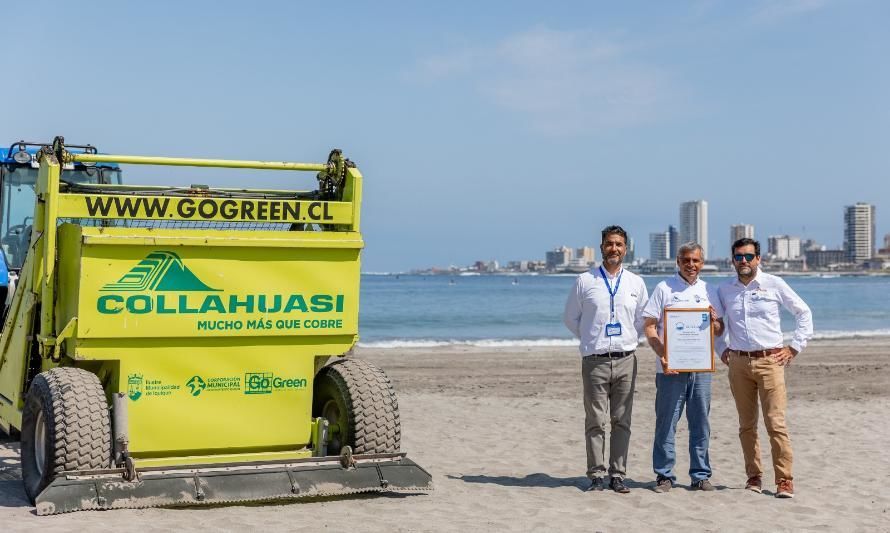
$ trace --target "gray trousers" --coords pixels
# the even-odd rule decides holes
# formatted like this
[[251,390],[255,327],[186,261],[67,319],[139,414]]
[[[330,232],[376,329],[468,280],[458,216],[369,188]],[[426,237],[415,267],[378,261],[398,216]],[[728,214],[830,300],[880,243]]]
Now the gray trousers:
[[[609,476],[623,479],[626,475],[626,467],[631,430],[631,418],[637,367],[636,354],[614,359],[606,357],[583,357],[582,362],[582,377],[585,413],[585,435],[587,458],[587,477],[592,478]],[[605,437],[607,420],[611,422],[608,471],[605,462]]]

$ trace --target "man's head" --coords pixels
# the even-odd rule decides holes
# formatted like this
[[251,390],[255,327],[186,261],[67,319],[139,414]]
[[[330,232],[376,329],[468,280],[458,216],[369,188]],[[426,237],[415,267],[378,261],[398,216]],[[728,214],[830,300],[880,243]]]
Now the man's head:
[[732,263],[740,278],[750,278],[754,276],[760,263],[760,242],[749,238],[742,238],[734,242],[732,246]]
[[621,227],[616,225],[612,225],[602,229],[601,251],[604,265],[609,269],[613,269],[620,266],[626,254],[627,236],[627,232]]
[[704,264],[703,254],[703,250],[702,246],[694,242],[687,242],[679,247],[677,254],[677,265],[682,276],[690,283],[695,282]]

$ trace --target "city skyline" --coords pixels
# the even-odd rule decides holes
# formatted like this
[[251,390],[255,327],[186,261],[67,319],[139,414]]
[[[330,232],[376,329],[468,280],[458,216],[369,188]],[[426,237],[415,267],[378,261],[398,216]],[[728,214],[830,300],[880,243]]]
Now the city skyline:
[[[753,238],[761,243],[761,252],[764,260],[777,262],[793,269],[801,268],[808,264],[815,268],[821,268],[833,263],[846,263],[860,265],[871,259],[884,258],[890,262],[890,232],[883,236],[884,248],[879,249],[878,237],[873,229],[877,206],[859,201],[853,205],[845,206],[843,219],[844,243],[840,246],[832,247],[808,237],[785,234],[756,238],[754,224],[730,224],[729,233],[731,243],[742,237]],[[549,270],[570,266],[575,272],[585,264],[594,264],[597,246],[586,245],[576,248],[562,244],[545,253],[543,260],[530,258],[508,261],[515,265],[521,262],[532,269]],[[677,232],[671,223],[667,230],[649,233],[649,254],[645,257],[649,261],[663,264],[676,258]],[[707,201],[698,200],[680,203],[680,217],[685,216],[696,224],[704,225],[707,232]],[[641,265],[647,261],[635,254],[633,236],[628,234],[628,254],[625,262],[629,264],[638,258]],[[728,255],[709,258],[712,263],[728,260]],[[497,271],[497,260],[476,261],[476,264],[494,264]],[[862,252],[858,255],[851,251],[858,249],[871,250],[866,254]]]

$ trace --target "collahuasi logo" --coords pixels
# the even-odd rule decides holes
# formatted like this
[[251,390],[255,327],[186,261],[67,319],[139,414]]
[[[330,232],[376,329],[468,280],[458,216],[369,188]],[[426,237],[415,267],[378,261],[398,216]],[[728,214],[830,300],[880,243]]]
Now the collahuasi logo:
[[103,286],[101,292],[131,292],[151,290],[158,291],[219,291],[211,288],[198,279],[183,263],[180,257],[176,253],[165,251],[152,252],[115,283],[110,283]]
[[[197,315],[216,314],[220,315],[244,313],[327,313],[344,311],[344,295],[318,294],[223,294],[221,289],[213,288],[202,281],[188,268],[176,253],[169,251],[157,251],[149,254],[116,282],[105,284],[101,289],[96,305],[99,313],[110,315],[126,313],[139,315],[148,314],[166,315],[181,314],[193,314]],[[342,320],[314,319],[306,327],[322,329],[342,327]],[[289,320],[279,320],[278,328],[301,329],[300,324]],[[272,329],[274,324],[269,320],[258,320],[259,329]]]

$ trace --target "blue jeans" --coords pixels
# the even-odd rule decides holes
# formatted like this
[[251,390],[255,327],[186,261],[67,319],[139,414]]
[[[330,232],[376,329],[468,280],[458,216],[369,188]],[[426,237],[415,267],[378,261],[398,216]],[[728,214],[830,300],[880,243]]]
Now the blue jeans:
[[683,373],[675,375],[666,375],[658,373],[656,377],[656,424],[653,449],[653,468],[656,475],[676,483],[676,476],[673,470],[675,463],[675,433],[677,424],[685,406],[689,430],[690,476],[692,483],[710,478],[712,472],[710,467],[708,450],[710,429],[708,417],[710,408],[712,375],[708,373]]

